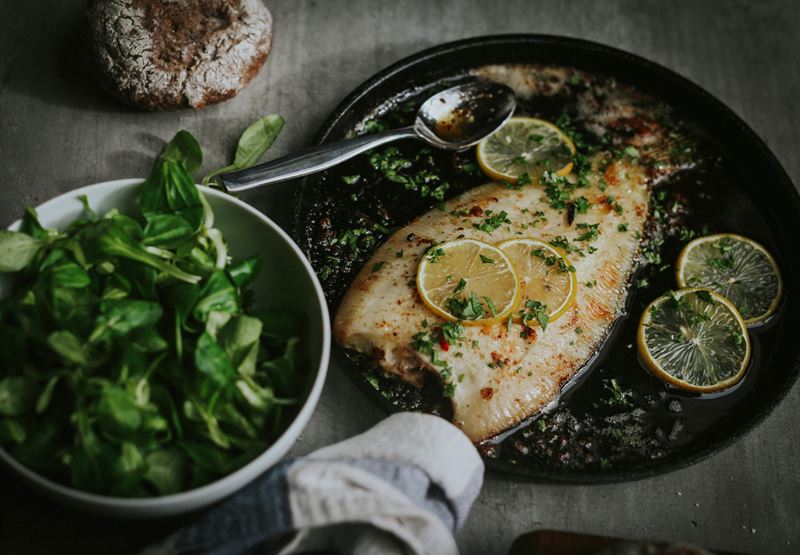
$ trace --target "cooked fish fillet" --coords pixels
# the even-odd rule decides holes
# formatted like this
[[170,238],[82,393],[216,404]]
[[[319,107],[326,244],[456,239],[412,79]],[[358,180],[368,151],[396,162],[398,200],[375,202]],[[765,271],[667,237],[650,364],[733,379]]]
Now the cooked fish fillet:
[[[650,178],[645,169],[627,158],[610,162],[598,155],[593,161],[588,187],[577,190],[592,203],[586,214],[577,214],[570,223],[566,210],[551,209],[541,185],[528,185],[516,190],[494,183],[479,186],[447,202],[443,210],[433,209],[396,232],[381,246],[357,276],[338,309],[333,327],[337,341],[346,348],[373,355],[384,370],[418,386],[424,372],[441,373],[441,366],[432,364],[430,358],[414,349],[412,336],[441,320],[422,303],[413,282],[419,262],[432,243],[468,237],[492,243],[518,237],[531,237],[549,241],[563,236],[583,252],[569,254],[579,282],[575,305],[557,320],[525,337],[521,324],[465,327],[464,340],[437,355],[451,367],[455,388],[452,398],[454,422],[475,442],[490,438],[530,417],[558,398],[563,385],[587,363],[607,336],[609,329],[624,307],[629,278],[634,269],[648,211]],[[538,85],[534,78],[520,76],[521,68],[505,75],[500,67],[490,76],[509,83],[521,94],[534,94]],[[509,223],[489,233],[475,227],[489,210],[507,212]],[[637,110],[628,105],[613,107],[614,114],[597,115],[597,125],[607,129],[610,121],[618,122],[617,112],[631,118]],[[578,223],[599,224],[596,240],[577,241],[583,230],[576,227]],[[626,141],[644,140],[641,135],[631,134]],[[616,95],[614,103],[624,103],[627,97]]]

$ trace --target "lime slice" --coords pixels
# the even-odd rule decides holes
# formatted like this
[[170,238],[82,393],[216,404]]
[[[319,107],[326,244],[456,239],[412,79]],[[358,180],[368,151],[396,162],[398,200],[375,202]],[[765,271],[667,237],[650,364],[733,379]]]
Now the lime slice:
[[[525,307],[529,301],[538,301],[547,307],[548,322],[554,321],[574,305],[577,288],[577,277],[573,266],[560,252],[547,243],[537,239],[521,238],[504,241],[497,246],[509,256],[520,283],[520,306]],[[515,313],[515,319],[520,320],[519,315]]]
[[730,300],[737,308],[748,325],[755,325],[763,322],[777,310],[782,296],[782,280],[775,260],[763,246],[745,237],[733,234],[719,234],[699,238],[688,243],[679,255],[676,271],[676,276],[679,287],[700,287],[713,290]]
[[472,239],[463,239],[443,243],[431,247],[424,255],[418,267],[417,278],[417,287],[424,304],[439,316],[449,320],[462,320],[465,325],[494,323],[505,319],[516,306],[519,298],[519,283],[511,262],[505,253],[493,245]]
[[523,117],[513,117],[497,131],[482,141],[477,148],[477,160],[482,170],[491,178],[498,181],[505,180],[514,183],[524,174],[537,181],[546,170],[560,176],[566,175],[571,171],[576,150],[574,145],[567,135],[552,123],[535,118]]
[[732,303],[717,293],[706,289],[692,288],[680,290],[658,298],[645,309],[638,328],[637,343],[640,356],[655,376],[678,388],[700,392],[711,392],[726,389],[739,382],[745,374],[750,358],[750,342],[745,322]]

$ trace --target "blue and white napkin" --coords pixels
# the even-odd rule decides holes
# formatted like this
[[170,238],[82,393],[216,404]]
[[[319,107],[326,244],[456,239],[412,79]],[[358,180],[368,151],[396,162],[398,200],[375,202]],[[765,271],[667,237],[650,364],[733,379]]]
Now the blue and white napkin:
[[440,417],[415,413],[400,413],[389,417],[364,433],[300,458],[283,461],[254,483],[161,543],[147,548],[142,555],[185,555],[192,554],[229,555],[249,553],[267,553],[286,554],[328,551],[358,555],[388,554],[441,555],[458,554],[458,549],[453,536],[463,523],[482,486],[484,466],[478,452],[465,435]]

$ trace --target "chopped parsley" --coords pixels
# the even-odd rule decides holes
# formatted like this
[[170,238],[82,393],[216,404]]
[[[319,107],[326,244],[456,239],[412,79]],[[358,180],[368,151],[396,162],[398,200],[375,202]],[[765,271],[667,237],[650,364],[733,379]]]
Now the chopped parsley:
[[552,172],[546,171],[542,174],[541,182],[544,186],[544,190],[550,207],[559,210],[566,208],[567,204],[570,200],[570,192],[573,186],[565,177],[561,177]]
[[331,241],[331,245],[340,244],[349,248],[352,253],[357,253],[359,249],[369,250],[375,244],[376,240],[372,234],[367,228],[361,227],[346,230],[342,232],[335,238]]
[[[448,322],[428,329],[428,323],[425,319],[422,324],[424,330],[412,335],[412,347],[418,352],[429,356],[432,364],[441,368],[440,374],[443,381],[443,394],[447,397],[451,397],[454,393],[457,384],[452,381],[452,369],[447,362],[441,359],[439,354],[440,350],[447,352],[452,344],[456,344],[462,340],[464,335],[464,326],[459,322]],[[455,353],[454,356],[458,356],[462,353]]]
[[623,154],[626,156],[631,159],[638,159],[640,156],[638,149],[631,145],[624,147]]
[[[369,163],[377,171],[381,173],[386,180],[402,185],[405,189],[418,192],[422,198],[430,197],[436,200],[442,201],[449,186],[436,172],[435,163],[428,149],[422,149],[416,156],[413,161],[403,157],[397,147],[388,147],[381,151],[373,152],[369,155]],[[417,170],[411,169],[415,162],[423,165],[423,169]]]
[[702,290],[700,290],[696,292],[697,297],[701,299],[703,301],[709,304],[714,305],[715,303],[711,295],[708,291]]
[[482,254],[479,255],[479,256],[482,263],[487,264],[495,264],[495,260],[489,257]]
[[609,195],[606,200],[607,205],[613,209],[614,209],[617,214],[622,214],[624,210],[622,206],[617,202],[613,196]]
[[371,269],[372,273],[375,273],[381,270],[385,263],[384,261],[374,263]]
[[575,226],[579,229],[584,230],[582,234],[578,236],[576,240],[585,242],[597,240],[599,233],[599,223],[592,224],[586,223],[579,223]]
[[628,230],[628,225],[623,223],[618,225],[617,228],[619,232],[627,232]]
[[456,287],[453,291],[453,293],[460,293],[466,287],[467,283],[466,279],[461,278],[458,283]]
[[585,214],[590,206],[591,204],[583,195],[573,202],[575,208],[576,214]]
[[509,215],[505,211],[501,211],[494,215],[491,210],[487,210],[486,213],[487,217],[481,220],[481,222],[477,224],[472,224],[475,228],[488,233],[491,233],[502,225],[511,223],[507,216]]
[[449,313],[461,320],[474,320],[479,319],[485,316],[486,312],[478,296],[473,291],[469,297],[456,296],[452,296],[445,300],[445,304]]
[[527,300],[523,309],[519,311],[520,317],[524,326],[529,326],[530,322],[537,321],[543,331],[546,330],[548,322],[547,306],[539,301],[531,300]]
[[453,344],[458,342],[463,339],[464,333],[465,332],[464,327],[460,322],[450,322],[439,325],[442,336],[447,342]]
[[497,315],[497,312],[496,307],[492,300],[488,297],[484,296],[482,298],[486,304],[489,309],[490,312],[493,317]]
[[558,266],[559,272],[563,273],[570,272],[576,272],[575,267],[570,264],[567,263],[564,259],[560,258],[558,260]]
[[432,247],[426,254],[427,258],[430,263],[434,263],[438,262],[439,258],[445,255],[445,251],[440,247]]
[[732,269],[734,266],[734,261],[733,256],[729,254],[729,255],[721,257],[714,257],[709,259],[709,263],[713,266],[719,269],[724,270]]
[[615,378],[603,380],[603,385],[611,394],[610,398],[605,401],[606,404],[610,406],[630,406],[631,404],[629,398],[632,397],[632,392],[624,390],[620,385]]
[[566,253],[574,253],[578,254],[583,257],[585,255],[581,249],[571,244],[567,238],[563,236],[558,236],[549,241],[549,244],[554,247],[563,249]]

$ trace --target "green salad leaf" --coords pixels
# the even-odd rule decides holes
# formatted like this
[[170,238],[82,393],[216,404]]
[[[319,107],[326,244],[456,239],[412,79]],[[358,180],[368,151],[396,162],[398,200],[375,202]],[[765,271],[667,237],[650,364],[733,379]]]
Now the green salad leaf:
[[13,272],[21,270],[27,267],[42,247],[42,240],[22,232],[18,231],[0,230],[0,272]]
[[283,128],[284,122],[282,116],[271,114],[257,120],[246,129],[241,136],[238,143],[233,163],[213,171],[204,177],[202,183],[206,184],[213,183],[212,179],[219,174],[251,167],[259,160],[277,138]]
[[[248,312],[254,294],[248,288],[263,265],[260,255],[231,261],[222,232],[214,227],[214,214],[192,177],[203,161],[198,141],[182,130],[167,144],[138,193],[138,218],[114,210],[98,215],[83,197],[84,212],[63,231],[43,228],[33,208],[25,211],[20,231],[0,231],[0,271],[13,275],[13,292],[0,302],[0,348],[8,359],[0,371],[0,445],[23,464],[58,481],[89,492],[132,497],[172,494],[205,484],[239,468],[267,448],[284,431],[305,391],[307,379],[300,347],[304,324],[303,314],[285,311]],[[250,127],[242,137],[235,164],[253,164],[278,134],[283,121],[271,115]]]

